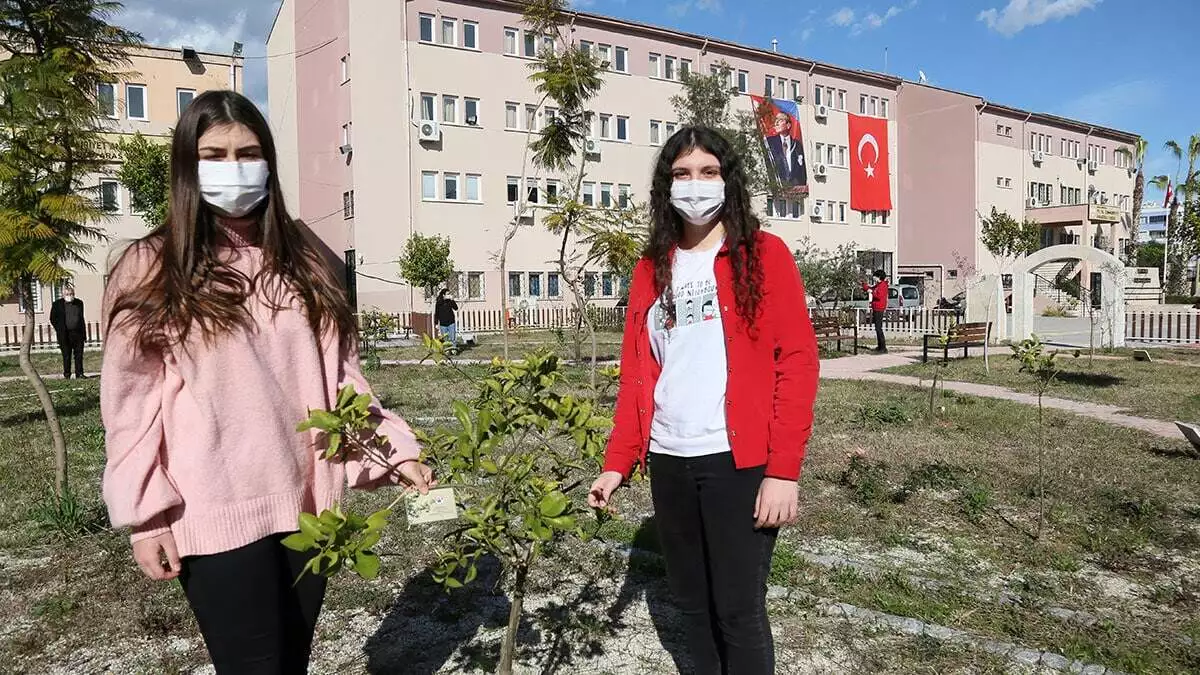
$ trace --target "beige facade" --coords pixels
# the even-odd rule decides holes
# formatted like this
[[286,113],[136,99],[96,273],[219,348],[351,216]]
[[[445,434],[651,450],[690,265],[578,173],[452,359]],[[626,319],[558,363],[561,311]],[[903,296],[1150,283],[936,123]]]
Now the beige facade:
[[[113,131],[111,139],[115,142],[137,133],[167,142],[182,109],[192,97],[208,90],[235,88],[242,91],[242,57],[201,53],[185,60],[180,48],[142,47],[131,54],[131,62],[120,82],[113,83],[111,91],[100,92],[102,101],[111,100],[111,106],[102,105],[102,113],[107,119],[106,126]],[[88,257],[93,269],[72,269],[77,295],[85,303],[88,322],[100,321],[100,305],[110,249],[124,242],[142,235],[147,231],[145,221],[132,210],[129,192],[115,181],[116,167],[115,163],[107,173],[93,177],[96,184],[112,186],[101,190],[103,203],[109,208],[109,218],[103,225],[109,241],[97,243]],[[59,289],[39,285],[35,290],[34,307],[38,323],[48,323],[51,302],[59,296]],[[0,325],[19,323],[22,319],[15,297],[0,302]]]
[[[518,298],[554,304],[567,292],[553,274],[558,241],[541,227],[539,205],[533,205],[534,221],[520,229],[509,249],[508,275],[502,279],[496,257],[514,210],[513,192],[535,189],[540,204],[555,185],[565,190],[569,176],[544,174],[529,168],[528,184],[518,185],[528,161],[526,146],[548,115],[532,83],[518,2],[414,0],[410,2],[285,0],[268,42],[268,53],[300,52],[293,65],[271,65],[271,116],[283,156],[296,155],[301,170],[290,190],[299,197],[291,206],[333,248],[355,262],[358,305],[402,312],[425,302],[399,280],[396,262],[410,233],[448,235],[460,279],[459,300],[468,308],[499,308],[502,283]],[[806,235],[827,249],[849,242],[893,265],[897,230],[904,218],[897,190],[896,78],[855,71],[691,35],[581,13],[576,15],[571,38],[594,49],[610,62],[600,94],[592,101],[600,160],[589,163],[583,188],[598,209],[627,197],[638,202],[648,200],[650,174],[660,146],[679,124],[670,99],[681,91],[681,68],[703,73],[727,63],[746,94],[734,97],[737,110],[750,110],[750,93],[762,94],[770,77],[776,98],[798,98],[809,174],[809,196],[781,204],[759,200],[768,228],[795,246]],[[860,100],[888,118],[894,211],[865,217],[850,209],[847,112],[859,113]],[[616,277],[597,269],[596,295],[614,303],[621,287]],[[439,129],[434,138],[422,140],[418,126],[431,117]],[[816,89],[831,102],[824,117],[816,119]],[[828,165],[824,178],[813,175],[817,163]],[[343,155],[338,144],[348,139],[353,151]],[[824,216],[816,220],[813,207],[819,200]],[[295,109],[274,104],[291,100]]]

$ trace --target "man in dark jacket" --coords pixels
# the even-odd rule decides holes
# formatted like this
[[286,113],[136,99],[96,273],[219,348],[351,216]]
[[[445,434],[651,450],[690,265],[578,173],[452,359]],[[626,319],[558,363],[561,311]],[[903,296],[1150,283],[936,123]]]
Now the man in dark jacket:
[[73,287],[67,285],[64,289],[61,297],[53,302],[50,314],[50,322],[56,333],[58,343],[62,353],[64,378],[69,379],[71,374],[71,366],[73,360],[76,379],[85,378],[83,366],[83,352],[86,339],[86,323],[84,315],[84,306],[81,300],[76,298]]

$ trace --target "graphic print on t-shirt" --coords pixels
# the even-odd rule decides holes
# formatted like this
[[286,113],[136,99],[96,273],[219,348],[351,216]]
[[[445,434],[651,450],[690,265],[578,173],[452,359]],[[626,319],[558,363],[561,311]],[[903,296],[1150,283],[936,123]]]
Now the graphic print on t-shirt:
[[668,331],[677,328],[683,328],[707,321],[719,319],[720,315],[717,303],[717,294],[715,281],[711,278],[686,282],[678,287],[674,298],[675,308],[675,322],[673,322],[661,303],[657,303],[653,309],[653,330],[657,332]]

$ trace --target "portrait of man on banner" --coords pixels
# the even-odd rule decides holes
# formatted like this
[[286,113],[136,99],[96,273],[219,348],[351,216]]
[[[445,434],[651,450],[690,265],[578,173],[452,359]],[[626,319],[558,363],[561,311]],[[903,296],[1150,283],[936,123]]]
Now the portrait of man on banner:
[[766,147],[770,167],[785,193],[807,193],[807,169],[801,128],[799,118],[799,108],[797,102],[778,99],[766,99],[752,95],[752,101],[758,116]]

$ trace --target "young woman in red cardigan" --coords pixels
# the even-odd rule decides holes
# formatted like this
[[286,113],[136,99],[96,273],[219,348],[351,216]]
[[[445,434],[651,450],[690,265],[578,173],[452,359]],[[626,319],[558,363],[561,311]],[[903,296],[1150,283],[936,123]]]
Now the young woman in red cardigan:
[[666,561],[669,586],[685,619],[691,657],[698,673],[764,674],[774,672],[774,648],[765,604],[766,580],[779,527],[794,522],[797,510],[797,482],[812,424],[819,369],[816,340],[805,306],[805,291],[791,252],[780,238],[763,232],[752,210],[742,159],[715,130],[687,126],[669,139],[660,154],[651,187],[652,234],[648,249],[635,270],[628,304],[615,423],[603,472],[590,489],[589,502],[595,508],[608,507],[613,493],[639,465],[649,466],[657,532]]

